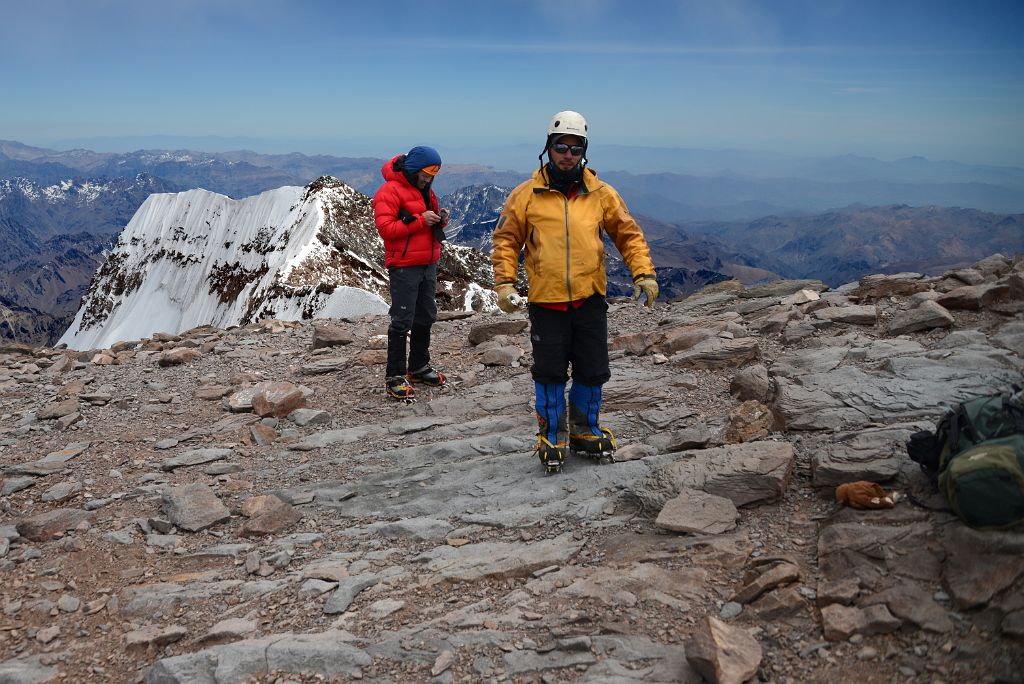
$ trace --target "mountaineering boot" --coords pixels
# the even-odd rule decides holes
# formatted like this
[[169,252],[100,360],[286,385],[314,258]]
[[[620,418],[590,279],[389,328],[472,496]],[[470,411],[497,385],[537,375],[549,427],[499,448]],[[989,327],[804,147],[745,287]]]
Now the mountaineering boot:
[[560,473],[566,455],[567,449],[565,440],[566,424],[565,384],[547,384],[535,382],[536,410],[538,422],[537,447],[536,452],[547,473]]
[[389,396],[395,399],[404,401],[408,403],[415,400],[415,389],[410,385],[405,377],[401,376],[393,376],[386,379],[386,390]]
[[602,385],[584,385],[574,381],[569,391],[569,411],[570,433],[569,444],[570,452],[582,454],[596,459],[600,462],[610,462],[617,445],[612,430],[599,426],[599,417],[602,400]]
[[407,376],[409,381],[413,383],[419,383],[430,386],[438,387],[446,384],[446,377],[440,372],[428,365],[426,365],[418,370],[409,372]]

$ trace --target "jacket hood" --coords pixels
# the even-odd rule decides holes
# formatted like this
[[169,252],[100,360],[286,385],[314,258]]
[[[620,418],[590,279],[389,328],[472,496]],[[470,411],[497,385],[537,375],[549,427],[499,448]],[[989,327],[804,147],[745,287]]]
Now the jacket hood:
[[400,181],[411,187],[411,184],[405,176],[403,172],[394,170],[395,161],[405,156],[400,154],[387,161],[381,168],[381,173],[385,181]]

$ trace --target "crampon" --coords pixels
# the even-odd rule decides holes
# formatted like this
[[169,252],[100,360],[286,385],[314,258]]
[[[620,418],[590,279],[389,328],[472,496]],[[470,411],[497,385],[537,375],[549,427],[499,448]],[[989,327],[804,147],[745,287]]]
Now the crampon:
[[552,474],[561,472],[565,457],[566,449],[563,443],[556,445],[539,435],[536,453],[545,469],[545,473]]
[[585,456],[603,464],[614,462],[614,452],[617,447],[615,438],[611,430],[607,428],[601,428],[601,436],[590,433],[570,435],[569,444],[570,453],[574,456],[578,455]]

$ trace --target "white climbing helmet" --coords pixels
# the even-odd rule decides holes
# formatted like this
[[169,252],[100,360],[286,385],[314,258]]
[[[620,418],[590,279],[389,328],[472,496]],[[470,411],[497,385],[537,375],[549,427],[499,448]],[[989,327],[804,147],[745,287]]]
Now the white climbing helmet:
[[548,136],[557,135],[574,135],[582,138],[586,140],[588,136],[586,119],[580,114],[574,111],[562,111],[555,114],[550,121],[548,128]]

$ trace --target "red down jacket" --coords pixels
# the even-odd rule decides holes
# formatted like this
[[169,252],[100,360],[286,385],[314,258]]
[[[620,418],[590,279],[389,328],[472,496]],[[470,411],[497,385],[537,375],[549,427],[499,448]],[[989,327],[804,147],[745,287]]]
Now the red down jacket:
[[[430,190],[430,207],[425,206],[422,192],[411,184],[401,171],[394,170],[393,165],[399,157],[397,156],[385,163],[381,170],[385,182],[374,196],[373,203],[376,226],[384,242],[385,252],[385,267],[393,267],[427,265],[438,261],[440,254],[440,242],[434,235],[432,228],[423,223],[422,213],[429,209],[437,213],[439,207],[436,195]],[[399,217],[402,209],[415,218],[407,224]]]

